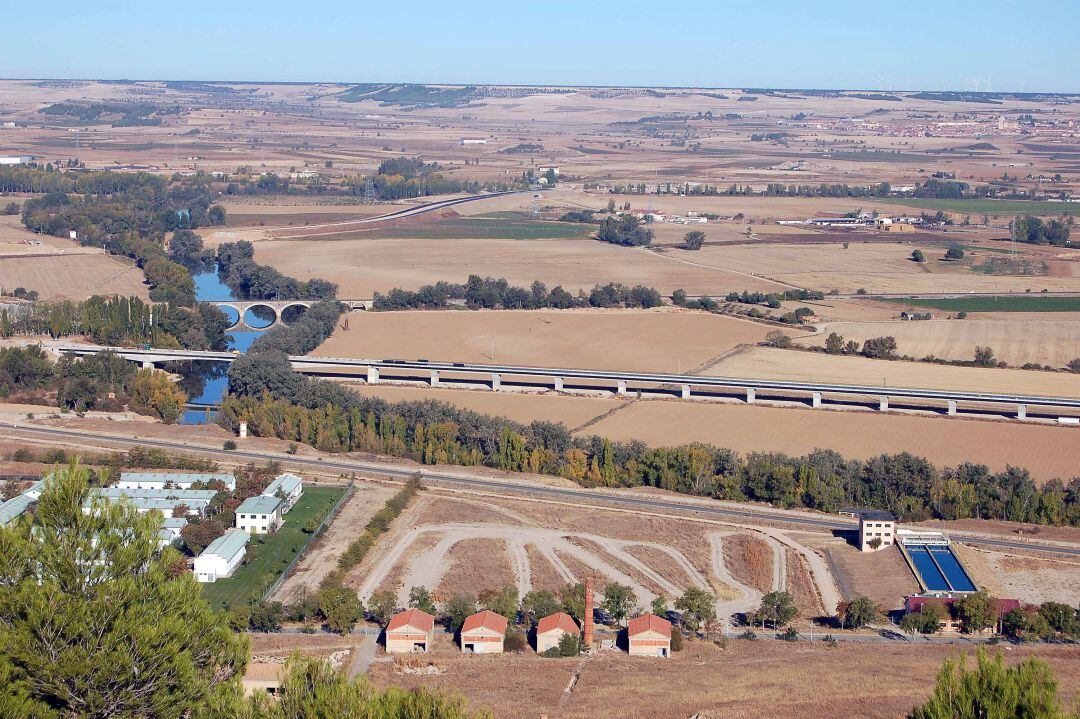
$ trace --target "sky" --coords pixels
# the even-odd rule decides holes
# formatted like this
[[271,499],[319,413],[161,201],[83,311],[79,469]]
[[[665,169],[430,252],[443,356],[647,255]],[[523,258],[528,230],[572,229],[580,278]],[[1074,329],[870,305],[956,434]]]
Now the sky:
[[968,90],[1080,92],[1080,0],[1007,1],[1003,0],[799,1],[686,0],[679,2],[623,0],[536,1],[320,0],[315,2],[226,0],[176,2],[97,0],[10,2],[2,13],[5,29],[0,45],[0,78],[150,79],[656,86]]

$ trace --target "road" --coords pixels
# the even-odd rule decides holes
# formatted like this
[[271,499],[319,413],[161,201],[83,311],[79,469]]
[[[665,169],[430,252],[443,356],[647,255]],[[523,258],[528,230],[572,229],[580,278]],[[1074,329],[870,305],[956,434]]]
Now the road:
[[[225,462],[234,462],[238,459],[258,461],[274,461],[316,470],[335,470],[365,473],[403,479],[419,472],[425,481],[477,490],[591,503],[619,507],[666,512],[686,512],[709,516],[747,518],[779,522],[823,530],[857,531],[857,523],[836,519],[748,507],[736,507],[635,496],[628,494],[599,493],[586,490],[528,484],[490,478],[468,477],[425,468],[417,469],[362,460],[309,458],[262,451],[239,449],[230,451],[183,442],[150,438],[136,438],[14,423],[4,425],[18,432],[48,439],[108,442],[131,446],[148,446],[171,450],[211,455]],[[959,539],[967,544],[1080,556],[1080,547],[1064,546],[1046,543],[966,536]]]

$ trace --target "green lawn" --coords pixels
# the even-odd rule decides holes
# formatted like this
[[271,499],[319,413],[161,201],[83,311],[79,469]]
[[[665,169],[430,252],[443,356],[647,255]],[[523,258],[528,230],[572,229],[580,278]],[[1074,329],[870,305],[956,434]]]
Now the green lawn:
[[923,299],[889,298],[888,301],[903,305],[935,309],[952,312],[1073,312],[1080,311],[1080,297],[1067,297],[1047,296],[1039,294],[1024,294],[1024,295],[989,297],[970,297],[939,299]]
[[346,490],[341,487],[325,487],[305,486],[302,498],[285,516],[282,527],[272,535],[255,535],[248,547],[254,546],[255,558],[240,567],[232,577],[203,585],[203,595],[213,607],[243,606],[251,597],[260,595],[264,577],[270,576],[275,579],[301,549],[313,538],[301,530],[311,517],[320,522]]
[[985,213],[991,215],[1020,215],[1027,214],[1039,216],[1058,216],[1065,214],[1080,216],[1080,203],[1065,203],[1038,201],[1010,200],[1000,200],[980,198],[955,199],[905,198],[888,201],[892,204],[923,209],[939,209],[943,211],[976,215]]
[[420,239],[506,239],[517,240],[562,239],[588,236],[596,231],[596,225],[567,223],[531,219],[522,213],[512,212],[494,212],[489,214],[466,217],[458,217],[431,224],[421,224],[390,227],[364,232],[363,237],[372,239],[393,238]]

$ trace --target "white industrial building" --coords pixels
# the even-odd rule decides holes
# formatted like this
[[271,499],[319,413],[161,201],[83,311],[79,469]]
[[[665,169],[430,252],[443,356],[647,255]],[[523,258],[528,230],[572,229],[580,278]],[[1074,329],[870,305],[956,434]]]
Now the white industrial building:
[[34,160],[33,156],[0,156],[0,166],[5,166],[28,165]]
[[210,543],[202,553],[194,559],[194,573],[197,581],[205,583],[211,583],[217,580],[230,577],[242,563],[250,537],[247,532],[231,529]]
[[235,509],[235,527],[252,534],[267,534],[275,532],[281,526],[283,509],[285,505],[283,500],[275,496],[255,496],[245,500]]
[[177,546],[183,543],[181,531],[188,523],[187,518],[166,516],[163,521],[162,526],[158,533],[159,539],[159,548],[163,549],[168,546]]
[[110,501],[127,500],[142,514],[156,509],[168,517],[172,515],[177,507],[184,506],[189,516],[200,516],[205,514],[210,503],[217,494],[216,490],[140,488],[105,487],[92,491],[91,496],[84,506],[84,511],[88,511],[96,497]]
[[216,473],[184,473],[162,472],[122,472],[120,478],[115,487],[126,489],[163,489],[167,488],[190,489],[193,485],[208,486],[213,482],[220,482],[230,491],[235,491],[236,481],[234,474]]
[[282,514],[287,513],[303,495],[303,483],[300,477],[290,474],[282,474],[273,480],[262,493],[263,496],[278,497],[282,499],[283,503]]

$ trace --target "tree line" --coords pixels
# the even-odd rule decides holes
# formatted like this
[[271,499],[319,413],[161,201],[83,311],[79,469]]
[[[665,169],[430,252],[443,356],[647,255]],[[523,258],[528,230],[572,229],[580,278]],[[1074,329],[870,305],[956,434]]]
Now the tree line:
[[239,241],[234,243],[224,243],[218,247],[216,258],[219,274],[225,283],[242,298],[271,300],[286,299],[328,300],[335,298],[338,288],[336,284],[320,278],[301,281],[283,274],[272,266],[258,264],[254,260],[254,245],[248,241]]
[[395,288],[385,294],[376,292],[373,304],[373,310],[446,309],[457,302],[471,309],[536,309],[547,308],[562,309],[596,307],[646,308],[659,306],[664,302],[658,290],[640,285],[629,287],[616,283],[594,286],[590,292],[579,290],[576,295],[567,291],[560,285],[548,290],[544,282],[536,281],[528,288],[513,286],[504,278],[484,278],[471,274],[465,284],[439,282],[433,285],[425,285],[415,291]]
[[194,282],[186,269],[168,256],[164,248],[166,233],[203,226],[225,224],[225,211],[220,205],[212,204],[216,196],[209,176],[202,174],[188,178],[177,175],[170,179],[144,173],[130,175],[106,171],[76,176],[74,194],[59,190],[28,200],[23,204],[22,219],[24,225],[34,232],[64,237],[75,231],[77,241],[86,246],[102,247],[109,253],[133,258],[142,270],[150,287],[151,300],[192,307],[195,302]]
[[192,308],[169,304],[150,304],[137,297],[104,297],[96,295],[79,302],[64,300],[49,302],[39,301],[24,307],[0,309],[0,337],[7,338],[17,335],[47,335],[53,338],[76,335],[89,336],[95,343],[112,346],[148,345],[163,348],[178,348],[221,351],[227,348],[226,328],[228,323],[223,313],[213,305],[199,304]]
[[39,346],[0,348],[0,396],[9,401],[26,401],[32,404],[46,404],[77,411],[96,409],[119,411],[126,405],[137,412],[157,417],[168,424],[177,421],[183,413],[187,400],[187,395],[171,381],[166,373],[150,369],[136,369],[133,364],[112,353],[104,352],[80,358],[64,356],[55,364]]

